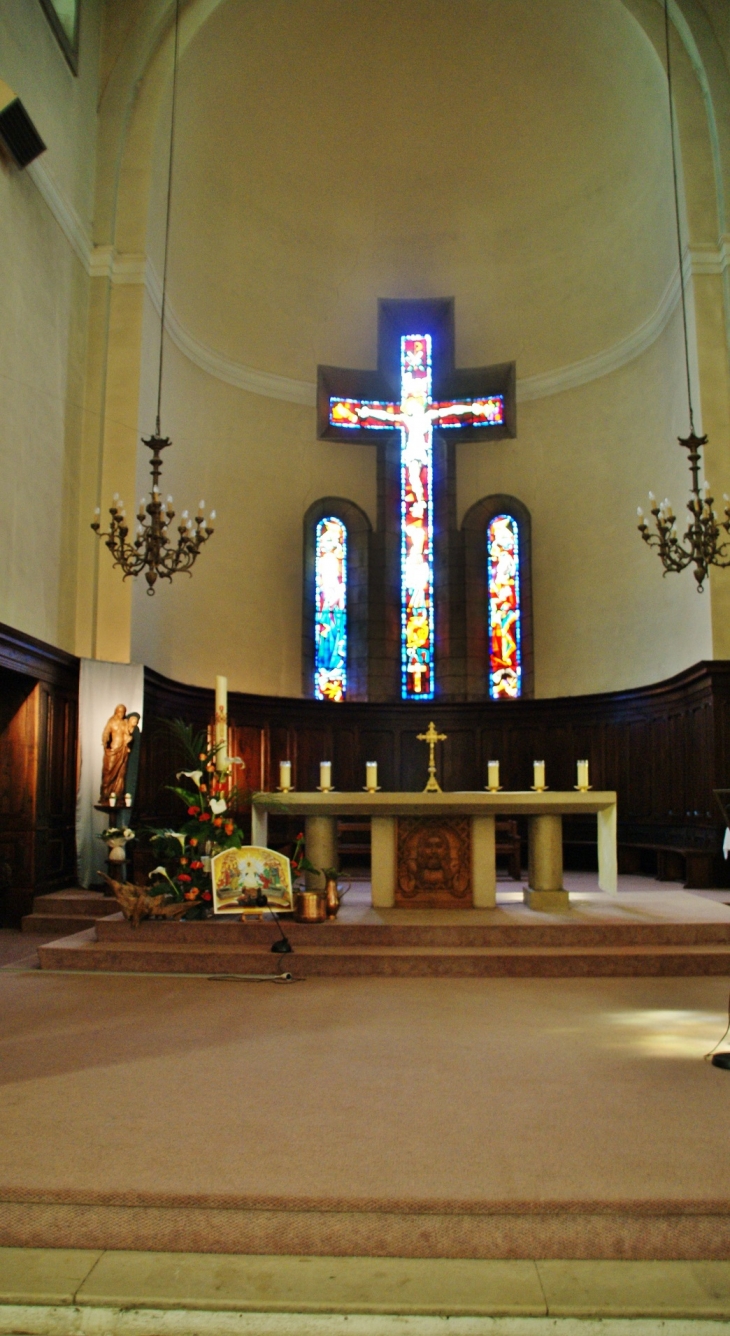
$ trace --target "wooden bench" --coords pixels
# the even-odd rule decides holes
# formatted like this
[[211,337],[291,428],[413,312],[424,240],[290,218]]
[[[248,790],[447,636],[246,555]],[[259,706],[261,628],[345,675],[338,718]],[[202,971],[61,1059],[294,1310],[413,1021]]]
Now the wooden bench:
[[716,881],[714,869],[716,855],[712,850],[650,843],[626,843],[620,842],[618,846],[618,857],[619,873],[630,874],[640,874],[644,872],[642,854],[647,853],[654,855],[656,860],[656,879],[660,881],[682,881],[686,889],[707,889],[713,887]]

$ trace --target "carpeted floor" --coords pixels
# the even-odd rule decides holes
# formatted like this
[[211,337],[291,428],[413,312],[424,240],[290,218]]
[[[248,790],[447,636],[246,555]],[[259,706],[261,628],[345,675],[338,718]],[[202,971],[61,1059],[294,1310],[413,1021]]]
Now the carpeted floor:
[[[241,1250],[276,1251],[276,1212],[516,1214],[701,1213],[714,1238],[717,1216],[730,1217],[730,1075],[701,1060],[725,1029],[729,982],[724,979],[315,979],[289,985],[149,977],[63,976],[5,969],[0,975],[0,1124],[0,1244],[214,1248],[232,1237],[209,1232],[199,1217],[186,1235],[178,1213],[194,1205],[223,1211],[230,1232],[233,1208],[267,1214],[261,1247],[251,1246],[251,1225]],[[444,1255],[555,1255],[564,1240],[520,1253],[520,1240],[500,1244],[482,1240],[442,1245]],[[123,1215],[61,1239],[72,1217],[48,1216],[52,1203],[120,1210]],[[282,1251],[369,1251],[356,1229],[338,1249],[330,1234],[307,1243],[282,1231]],[[154,1206],[178,1211],[158,1235],[141,1232],[129,1209]],[[643,1255],[635,1242],[594,1243],[585,1255]],[[384,1236],[371,1247],[420,1255],[413,1239],[390,1244]],[[686,1255],[677,1240],[657,1255]],[[726,1256],[727,1236],[716,1249],[696,1255]]]

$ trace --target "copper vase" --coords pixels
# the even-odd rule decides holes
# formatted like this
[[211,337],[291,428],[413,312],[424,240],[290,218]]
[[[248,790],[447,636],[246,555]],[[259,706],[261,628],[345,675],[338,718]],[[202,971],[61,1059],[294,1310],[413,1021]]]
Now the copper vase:
[[326,906],[326,914],[327,918],[336,918],[340,907],[341,903],[336,876],[327,876],[324,894]]

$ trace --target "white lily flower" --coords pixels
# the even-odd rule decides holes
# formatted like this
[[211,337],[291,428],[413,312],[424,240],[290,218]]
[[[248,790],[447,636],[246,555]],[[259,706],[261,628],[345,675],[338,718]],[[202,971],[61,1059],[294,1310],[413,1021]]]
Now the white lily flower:
[[200,788],[201,781],[203,772],[201,768],[196,770],[177,772],[177,778],[186,777],[191,778],[197,787]]
[[210,807],[214,814],[217,816],[221,815],[227,808],[227,802],[221,798],[215,798],[210,800]]

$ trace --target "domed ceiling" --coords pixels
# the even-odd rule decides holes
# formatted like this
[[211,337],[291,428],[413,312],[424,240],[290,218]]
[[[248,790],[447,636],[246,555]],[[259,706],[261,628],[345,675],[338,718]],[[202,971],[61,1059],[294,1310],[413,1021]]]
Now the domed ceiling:
[[[183,55],[180,73],[170,267],[172,307],[189,334],[227,358],[262,371],[312,382],[317,361],[366,366],[375,364],[376,297],[456,296],[458,360],[463,364],[517,358],[520,377],[542,373],[593,355],[625,338],[655,311],[673,271],[669,151],[665,82],[657,56],[620,0],[229,0],[218,7]],[[151,224],[151,254],[159,255],[167,124],[163,99]]]

